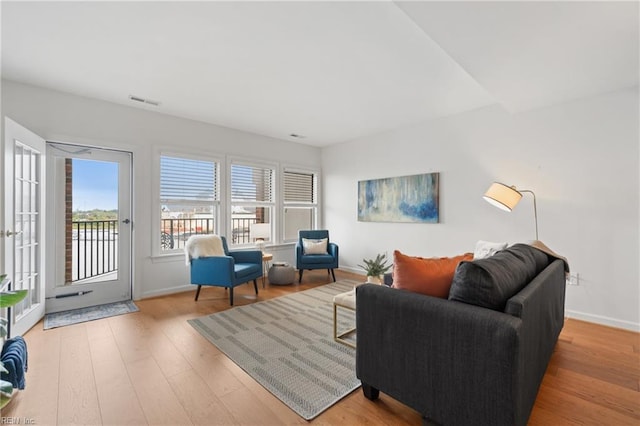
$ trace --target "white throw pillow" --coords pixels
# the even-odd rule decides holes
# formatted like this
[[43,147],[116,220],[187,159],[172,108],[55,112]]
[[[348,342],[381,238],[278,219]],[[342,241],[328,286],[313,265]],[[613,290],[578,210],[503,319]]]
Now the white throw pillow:
[[328,238],[318,239],[310,239],[302,238],[302,241],[304,254],[328,254],[327,250]]
[[497,243],[484,241],[480,240],[476,244],[474,252],[474,260],[479,259],[487,258],[492,256],[499,251],[503,250],[507,247],[508,243]]

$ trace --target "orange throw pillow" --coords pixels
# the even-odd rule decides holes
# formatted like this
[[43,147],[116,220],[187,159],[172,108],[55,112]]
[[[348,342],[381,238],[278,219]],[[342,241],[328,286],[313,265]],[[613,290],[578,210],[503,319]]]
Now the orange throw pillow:
[[441,298],[448,298],[450,288],[455,271],[459,263],[464,260],[473,261],[473,253],[469,253],[451,258],[427,258],[407,256],[396,250],[394,254],[393,281],[392,287]]

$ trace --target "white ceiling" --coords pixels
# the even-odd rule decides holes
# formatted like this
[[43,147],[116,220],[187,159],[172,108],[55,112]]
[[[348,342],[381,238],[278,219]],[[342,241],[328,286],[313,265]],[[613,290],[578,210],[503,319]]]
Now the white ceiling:
[[[639,2],[144,2],[2,2],[2,78],[307,144],[325,146],[436,117],[446,116],[494,104],[515,112],[639,85]],[[132,102],[129,94],[161,102],[158,107]],[[292,132],[306,137],[298,139],[289,136]]]

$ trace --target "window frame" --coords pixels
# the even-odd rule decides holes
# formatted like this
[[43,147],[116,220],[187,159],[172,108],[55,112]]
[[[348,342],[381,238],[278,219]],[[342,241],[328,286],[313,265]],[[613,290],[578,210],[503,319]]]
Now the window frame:
[[[217,198],[211,202],[197,201],[193,201],[194,205],[211,206],[214,218],[214,233],[219,234],[223,224],[225,223],[224,210],[222,206],[224,198],[225,163],[220,156],[210,153],[206,153],[186,150],[182,151],[176,151],[175,149],[157,148],[154,163],[155,170],[154,195],[155,204],[154,213],[152,218],[154,224],[153,229],[162,229],[162,206],[166,204],[161,201],[161,172],[162,174],[161,161],[161,157],[171,157],[181,159],[211,162],[216,164],[215,176],[217,188],[216,187]],[[152,232],[152,255],[156,257],[173,256],[171,255],[182,254],[184,249],[180,247],[166,250],[162,250],[161,245],[161,232]]]
[[[321,181],[320,170],[311,168],[304,168],[299,166],[289,165],[283,165],[280,170],[280,175],[281,188],[280,192],[282,196],[279,210],[280,214],[278,219],[280,224],[279,239],[283,244],[293,243],[298,240],[297,234],[294,238],[286,238],[285,209],[290,208],[307,208],[312,210],[313,217],[312,220],[312,229],[317,229],[321,222],[320,211]],[[313,175],[313,192],[314,202],[285,201],[285,174],[290,173],[309,174]]]
[[[277,208],[279,193],[277,185],[279,171],[278,164],[274,162],[262,161],[249,158],[232,156],[228,157],[227,164],[228,175],[227,184],[227,195],[225,210],[226,210],[228,219],[225,226],[227,236],[232,236],[233,232],[233,207],[239,206],[258,207],[268,208],[271,227],[271,238],[267,240],[267,245],[274,245],[280,242],[275,236],[277,235],[277,228],[276,224],[278,220]],[[233,180],[232,171],[234,165],[267,169],[271,169],[271,201],[234,201],[232,193]],[[229,247],[239,248],[248,247],[255,247],[254,243],[250,241],[245,243],[234,243],[232,238],[227,239]]]
[[[284,209],[288,207],[307,207],[315,209],[314,229],[318,229],[322,221],[322,178],[320,169],[293,163],[284,163],[216,152],[193,148],[178,149],[174,146],[161,146],[155,145],[153,149],[153,158],[152,171],[154,178],[151,183],[152,193],[149,200],[156,205],[152,210],[151,220],[153,229],[161,229],[160,176],[160,157],[165,156],[216,162],[218,166],[217,171],[218,195],[216,217],[216,231],[221,235],[232,236],[232,223],[231,216],[232,206],[240,204],[265,207],[270,208],[271,226],[271,238],[268,243],[269,246],[285,246],[292,245],[298,238],[285,240],[284,235]],[[233,163],[247,166],[268,168],[272,170],[272,202],[231,202],[231,167]],[[284,202],[284,172],[290,172],[309,173],[314,175],[316,186],[315,190],[316,202],[311,204]],[[182,249],[161,250],[160,240],[161,232],[151,232],[151,258],[153,262],[173,261],[179,255],[183,255]],[[254,249],[256,244],[250,243],[233,245],[230,236],[228,240],[229,246],[237,249],[249,248]]]

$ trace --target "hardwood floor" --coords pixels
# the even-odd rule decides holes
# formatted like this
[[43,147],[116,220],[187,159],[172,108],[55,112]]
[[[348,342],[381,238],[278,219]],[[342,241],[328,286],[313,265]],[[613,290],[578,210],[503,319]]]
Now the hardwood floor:
[[[2,424],[15,417],[23,424],[30,420],[37,425],[65,425],[78,424],[133,425],[156,424],[181,425],[197,424],[210,425],[274,425],[307,423],[257,383],[187,324],[186,320],[229,308],[227,293],[222,289],[204,287],[197,303],[193,301],[194,291],[174,295],[137,301],[141,312],[45,331],[40,323],[25,335],[29,350],[29,368],[26,389],[17,393],[2,413]],[[596,425],[640,425],[640,334],[573,320],[567,320],[541,387],[530,421],[531,425],[589,424]],[[411,425],[421,424],[421,417],[413,410],[383,394],[375,403],[367,400],[358,389],[309,423],[320,425],[350,425],[354,424]],[[305,272],[303,285],[260,287],[259,301],[325,284],[330,280],[324,271]],[[236,287],[235,306],[253,303],[256,299],[251,285]],[[337,271],[337,278],[360,279],[356,275]]]

